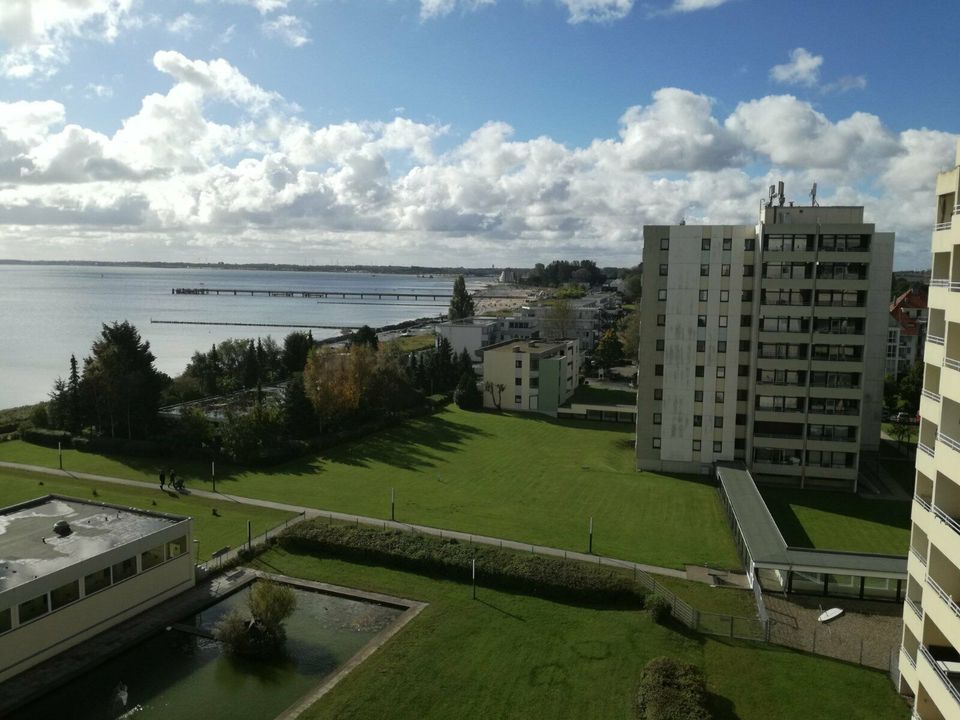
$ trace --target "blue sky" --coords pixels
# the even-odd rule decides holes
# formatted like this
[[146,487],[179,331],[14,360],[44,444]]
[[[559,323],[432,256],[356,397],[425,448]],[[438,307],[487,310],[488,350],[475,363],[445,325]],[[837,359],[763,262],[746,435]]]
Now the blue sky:
[[644,222],[753,222],[762,191],[773,178],[786,178],[789,196],[801,202],[815,179],[824,202],[865,204],[869,218],[898,233],[898,267],[927,266],[935,172],[953,164],[958,112],[955,72],[960,6],[951,3],[847,2],[762,3],[746,0],[269,0],[6,0],[0,7],[0,256],[6,257],[328,262],[333,255],[354,262],[524,264],[560,257],[594,257],[609,264],[635,264]]

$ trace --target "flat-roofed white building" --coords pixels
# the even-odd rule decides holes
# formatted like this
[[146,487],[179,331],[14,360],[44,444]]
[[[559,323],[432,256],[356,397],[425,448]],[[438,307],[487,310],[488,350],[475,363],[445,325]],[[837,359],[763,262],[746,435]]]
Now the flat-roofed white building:
[[475,316],[436,324],[435,329],[438,343],[441,338],[446,338],[450,344],[453,354],[459,356],[465,349],[475,364],[481,362],[482,355],[480,349],[501,341],[500,327],[502,322],[500,318]]
[[195,585],[195,573],[191,557],[192,519],[55,495],[49,495],[0,510],[0,683],[7,679]]
[[572,396],[579,383],[580,363],[578,340],[571,339],[554,341],[522,340],[509,341],[483,349],[484,407],[490,408],[537,412],[556,416],[558,408]]

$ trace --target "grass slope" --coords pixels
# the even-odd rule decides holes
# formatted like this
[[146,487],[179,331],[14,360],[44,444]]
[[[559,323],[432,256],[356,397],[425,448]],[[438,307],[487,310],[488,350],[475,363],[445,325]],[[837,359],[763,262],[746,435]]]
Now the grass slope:
[[910,506],[909,502],[865,499],[853,494],[781,488],[761,487],[761,493],[787,544],[802,547],[907,555],[910,532]]
[[[391,488],[396,488],[398,520],[577,550],[587,550],[589,517],[594,517],[594,552],[664,566],[708,563],[736,569],[739,562],[713,486],[696,479],[635,472],[632,433],[626,428],[584,423],[558,422],[537,416],[466,412],[451,406],[444,411],[333,449],[323,456],[302,459],[261,472],[217,466],[218,489],[228,493],[378,517],[389,517]],[[72,451],[63,453],[65,468],[156,482],[160,461],[140,458],[110,458]],[[20,442],[0,443],[0,459],[56,467],[56,451]],[[209,486],[209,465],[163,460],[191,485]]]
[[304,714],[303,718],[439,718],[464,717],[536,719],[635,718],[634,693],[642,666],[656,655],[671,655],[705,668],[713,715],[718,720],[835,720],[889,720],[905,718],[908,710],[883,673],[787,650],[710,639],[653,625],[645,613],[579,607],[479,588],[476,602],[471,599],[470,586],[390,570],[271,551],[260,558],[259,564],[264,570],[418,599],[430,603],[421,615]]
[[[156,491],[30,473],[0,468],[0,506],[5,506],[51,493],[167,513],[194,517],[194,538],[200,541],[201,559],[207,559],[214,551],[227,546],[235,547],[245,542],[247,537],[246,522],[250,519],[253,536],[259,535],[292,516],[288,513],[275,510],[241,505],[226,500],[220,501],[173,495]],[[212,509],[217,509],[218,516],[213,516]]]

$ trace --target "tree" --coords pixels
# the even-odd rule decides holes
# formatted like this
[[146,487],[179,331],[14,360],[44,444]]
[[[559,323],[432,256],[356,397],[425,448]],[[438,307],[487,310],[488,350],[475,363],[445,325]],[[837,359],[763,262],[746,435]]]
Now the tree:
[[483,384],[486,392],[490,394],[493,403],[498,411],[501,410],[502,395],[506,388],[506,384],[500,383],[494,384],[492,381],[488,381]]
[[891,426],[891,434],[897,442],[899,448],[910,437],[912,430],[911,426],[901,420],[896,420]]
[[620,323],[620,331],[624,358],[635,362],[638,358],[640,331],[640,321],[639,308],[635,308],[623,318]]
[[898,392],[902,406],[912,414],[916,414],[919,410],[921,392],[923,387],[924,362],[917,362],[909,370],[900,377],[898,385]]
[[459,408],[467,410],[475,410],[482,407],[483,397],[482,392],[478,389],[477,381],[473,372],[462,374],[454,394],[454,400]]
[[546,339],[559,339],[570,338],[574,331],[575,311],[573,306],[568,300],[562,298],[551,301],[544,317],[543,331]]
[[622,359],[623,355],[623,348],[616,332],[609,328],[602,336],[594,350],[593,357],[603,369],[607,370]]
[[453,287],[453,294],[450,302],[449,311],[449,320],[454,321],[466,318],[471,317],[475,314],[475,307],[473,299],[467,291],[464,278],[461,274],[455,279]]
[[351,345],[355,346],[360,345],[365,345],[376,351],[379,346],[379,340],[376,331],[367,325],[362,325],[355,333],[351,341]]
[[296,609],[296,597],[292,589],[288,586],[261,580],[254,584],[247,599],[247,608],[249,620],[241,610],[232,610],[214,629],[214,636],[225,645],[229,652],[240,655],[251,656],[265,656],[279,653],[285,644],[286,632],[283,623]]
[[282,357],[282,364],[288,376],[297,373],[302,373],[306,364],[307,357],[314,344],[312,331],[305,332],[295,331],[285,336]]
[[299,438],[306,438],[316,433],[317,427],[316,415],[305,391],[302,373],[297,373],[288,383],[285,389],[281,413],[284,426],[289,434]]

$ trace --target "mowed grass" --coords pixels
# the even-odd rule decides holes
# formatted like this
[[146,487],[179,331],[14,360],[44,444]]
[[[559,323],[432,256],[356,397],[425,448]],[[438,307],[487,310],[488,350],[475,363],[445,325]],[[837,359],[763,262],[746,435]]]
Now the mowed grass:
[[[536,416],[465,412],[451,406],[444,411],[338,447],[320,456],[302,459],[264,471],[249,471],[217,465],[218,489],[223,492],[375,517],[389,517],[391,489],[395,489],[397,520],[581,551],[587,550],[589,518],[594,519],[594,553],[669,567],[707,563],[733,569],[740,566],[714,487],[695,478],[673,477],[636,471],[631,428],[585,423],[558,422]],[[155,481],[161,461],[138,458],[110,458],[72,451],[64,453],[65,467],[88,472]],[[20,442],[0,444],[0,459],[56,467],[56,451]],[[189,486],[209,486],[209,465],[163,459],[166,467],[173,465]]]
[[[251,533],[256,536],[294,516],[289,513],[271,509],[247,506],[225,500],[210,500],[143,489],[25,472],[0,468],[0,506],[5,506],[50,494],[61,494],[95,502],[103,502],[153,511],[190,516],[194,518],[194,539],[198,539],[201,559],[208,559],[213,552],[224,547],[235,547],[245,542],[247,537],[246,522],[251,521]],[[190,550],[196,557],[196,547]]]
[[635,718],[634,694],[642,666],[655,656],[670,655],[704,668],[712,713],[715,720],[892,720],[905,718],[908,711],[884,673],[784,649],[709,638],[653,624],[644,612],[581,607],[478,588],[476,600],[472,600],[470,586],[392,570],[298,555],[275,549],[260,557],[256,564],[264,570],[420,600],[430,604],[415,620],[348,675],[301,717],[308,718],[391,718],[446,719],[450,717],[565,720]]
[[910,502],[866,499],[854,494],[781,488],[761,487],[761,493],[786,542],[792,546],[874,553],[907,555],[910,535]]

